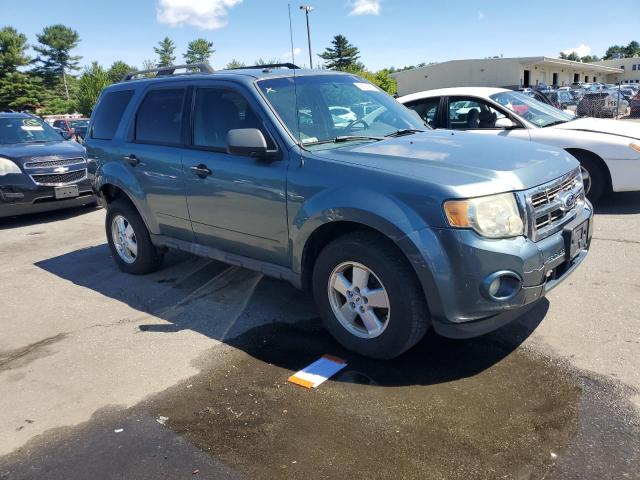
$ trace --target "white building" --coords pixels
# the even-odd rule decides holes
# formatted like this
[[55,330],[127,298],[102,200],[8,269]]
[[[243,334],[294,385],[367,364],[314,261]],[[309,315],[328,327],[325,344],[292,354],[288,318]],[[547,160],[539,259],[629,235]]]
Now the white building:
[[631,58],[626,58],[600,61],[594,64],[621,69],[623,71],[614,75],[608,76],[608,83],[616,83],[620,82],[629,84],[630,83],[640,83],[640,57],[635,57]]
[[438,88],[476,86],[516,88],[534,86],[541,84],[567,86],[574,82],[610,82],[609,77],[625,73],[617,66],[604,65],[599,63],[584,63],[548,57],[519,57],[517,58],[502,58],[455,60],[425,66],[392,74],[398,83],[398,93],[402,95]]

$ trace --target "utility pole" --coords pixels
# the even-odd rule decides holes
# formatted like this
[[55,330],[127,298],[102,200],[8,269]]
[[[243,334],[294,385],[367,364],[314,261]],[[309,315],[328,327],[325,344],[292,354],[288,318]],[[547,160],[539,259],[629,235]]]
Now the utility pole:
[[309,16],[309,12],[313,10],[314,8],[313,6],[307,5],[301,5],[300,10],[305,10],[308,41],[309,59],[310,65],[309,63],[310,69],[313,69],[312,53],[311,42],[310,31]]

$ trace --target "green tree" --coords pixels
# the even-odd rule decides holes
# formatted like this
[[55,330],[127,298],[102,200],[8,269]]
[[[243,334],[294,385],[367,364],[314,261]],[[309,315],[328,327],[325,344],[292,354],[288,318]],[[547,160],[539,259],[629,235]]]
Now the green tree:
[[397,82],[390,75],[391,72],[387,69],[384,69],[377,72],[370,72],[366,70],[358,71],[353,71],[353,73],[367,80],[377,86],[381,89],[392,95],[397,93]]
[[229,69],[245,67],[246,65],[245,63],[238,60],[234,58],[226,65],[225,69]]
[[27,43],[27,37],[10,26],[7,26],[0,29],[0,78],[16,71],[18,67],[25,66],[30,62],[30,58],[26,55]]
[[280,63],[280,59],[274,57],[266,59],[266,60],[261,57],[256,60],[255,60],[253,65],[259,66],[264,65],[276,64]]
[[624,57],[625,53],[625,48],[621,46],[617,45],[613,45],[608,48],[603,58],[605,60],[613,59],[619,56],[620,56]]
[[65,98],[56,97],[46,101],[45,107],[39,111],[40,114],[45,115],[54,115],[76,113],[78,109],[78,105],[76,99],[73,98],[69,100],[63,99]]
[[364,65],[359,62],[359,49],[350,43],[344,35],[336,35],[332,41],[332,46],[325,49],[323,53],[319,54],[319,57],[325,60],[325,67],[332,70],[353,71],[357,71],[364,70]]
[[595,55],[587,55],[583,57],[582,56],[581,61],[584,63],[592,63],[600,61],[599,57]]
[[166,37],[158,43],[158,47],[154,47],[154,52],[158,55],[159,59],[157,63],[157,67],[164,67],[173,65],[176,59],[174,53],[176,48],[174,42],[168,37]]
[[112,84],[120,81],[124,76],[126,74],[138,70],[134,67],[129,65],[123,61],[114,61],[107,71],[107,74]]
[[638,56],[640,56],[640,44],[636,41],[632,41],[625,47],[624,48],[624,54],[626,58],[632,58]]
[[187,64],[198,63],[209,63],[209,59],[214,52],[213,43],[203,38],[198,38],[188,43],[187,52],[183,56]]
[[567,60],[579,62],[581,59],[579,55],[574,51],[573,51],[568,54],[564,53],[565,52],[560,52],[559,58]]
[[79,80],[78,85],[78,91],[77,98],[79,111],[85,116],[89,116],[102,90],[113,82],[108,72],[96,62],[93,62],[90,67],[86,67]]
[[36,71],[42,74],[46,86],[50,88],[55,86],[55,83],[62,77],[66,99],[70,99],[67,77],[67,72],[78,70],[78,61],[82,58],[79,56],[74,56],[70,53],[78,44],[81,39],[75,30],[60,24],[45,27],[41,33],[36,36],[39,44],[33,47],[35,51],[39,54],[36,62],[38,65]]
[[34,111],[42,106],[46,97],[46,93],[40,79],[24,73],[18,72],[11,72],[0,78],[0,110]]

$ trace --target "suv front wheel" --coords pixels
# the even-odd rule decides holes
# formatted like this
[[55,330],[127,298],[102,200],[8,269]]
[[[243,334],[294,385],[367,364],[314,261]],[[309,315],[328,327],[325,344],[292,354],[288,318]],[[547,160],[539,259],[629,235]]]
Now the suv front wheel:
[[162,262],[163,256],[151,242],[149,233],[137,210],[127,201],[120,198],[109,204],[105,224],[108,243],[114,259],[120,270],[132,274],[143,274],[150,273],[158,269]]
[[313,293],[327,328],[338,341],[348,349],[369,357],[384,359],[394,358],[415,345],[423,336],[430,324],[430,319],[424,296],[413,270],[402,254],[391,241],[369,232],[359,232],[341,237],[327,245],[321,252],[316,261],[313,276]]

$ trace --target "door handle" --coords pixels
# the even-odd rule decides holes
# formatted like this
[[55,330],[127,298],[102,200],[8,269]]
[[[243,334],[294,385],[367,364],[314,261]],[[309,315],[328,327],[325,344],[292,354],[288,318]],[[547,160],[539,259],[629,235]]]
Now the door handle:
[[123,159],[132,166],[135,166],[139,164],[141,162],[140,161],[135,155],[131,154],[132,155],[124,156]]
[[196,175],[202,178],[204,178],[207,176],[212,175],[213,172],[205,165],[203,164],[198,164],[200,165],[190,167],[191,172]]

